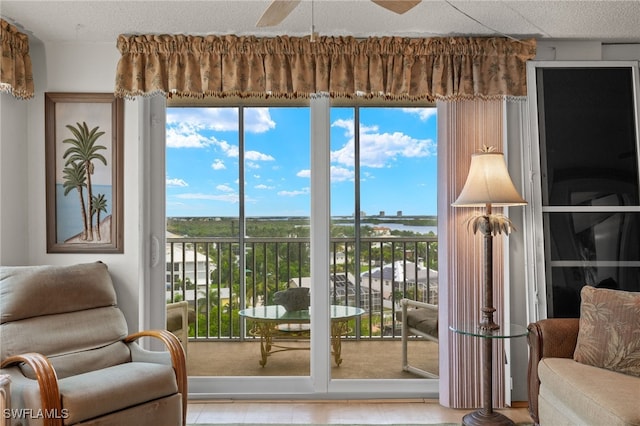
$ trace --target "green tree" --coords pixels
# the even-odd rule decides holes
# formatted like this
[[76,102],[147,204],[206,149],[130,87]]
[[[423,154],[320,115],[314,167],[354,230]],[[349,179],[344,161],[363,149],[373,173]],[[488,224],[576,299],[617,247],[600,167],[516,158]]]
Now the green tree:
[[107,202],[104,194],[99,194],[93,197],[91,205],[92,211],[91,218],[95,213],[96,217],[96,226],[97,238],[100,242],[101,238],[100,229],[100,220],[101,212],[107,212]]
[[106,166],[108,160],[98,151],[108,149],[104,146],[100,145],[96,145],[96,140],[106,132],[98,131],[99,126],[89,130],[86,121],[81,124],[76,122],[77,128],[71,125],[66,125],[67,129],[73,134],[74,138],[63,139],[63,142],[71,145],[62,156],[66,161],[65,166],[75,163],[79,163],[84,169],[88,194],[88,199],[89,205],[87,210],[83,208],[86,219],[84,223],[87,231],[87,240],[93,240],[93,225],[92,221],[93,213],[92,205],[93,201],[92,186],[91,176],[94,174],[94,161],[100,161]]
[[81,213],[83,221],[83,228],[82,239],[87,240],[87,231],[88,227],[87,223],[87,219],[83,188],[86,187],[86,175],[84,172],[84,168],[77,163],[68,163],[63,170],[63,181],[64,195],[66,195],[75,188],[78,192],[81,209]]

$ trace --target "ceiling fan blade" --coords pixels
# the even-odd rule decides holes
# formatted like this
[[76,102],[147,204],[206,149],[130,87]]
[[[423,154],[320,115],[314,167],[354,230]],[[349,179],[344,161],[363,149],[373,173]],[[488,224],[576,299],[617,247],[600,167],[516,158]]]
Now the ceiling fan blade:
[[299,4],[301,0],[273,0],[264,12],[256,24],[257,27],[268,27],[277,25],[283,21],[295,8]]
[[376,4],[386,9],[398,14],[402,14],[408,11],[417,5],[422,1],[420,0],[371,0]]

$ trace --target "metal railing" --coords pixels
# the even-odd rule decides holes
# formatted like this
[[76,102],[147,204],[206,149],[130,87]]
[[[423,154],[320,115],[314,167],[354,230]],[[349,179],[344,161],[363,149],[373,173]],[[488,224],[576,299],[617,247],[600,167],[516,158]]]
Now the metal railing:
[[[238,314],[239,310],[247,307],[273,304],[273,295],[278,291],[294,286],[311,287],[310,270],[310,238],[284,238],[246,237],[241,245],[237,238],[167,238],[166,255],[166,302],[187,300],[196,313],[196,321],[191,325],[190,338],[198,340],[215,339],[234,340],[250,339]],[[438,304],[437,265],[437,236],[413,236],[408,237],[363,237],[357,245],[353,238],[331,238],[331,248],[329,296],[331,304],[357,306],[365,309],[366,314],[352,322],[352,337],[360,339],[398,338],[401,333],[395,320],[401,297]]]

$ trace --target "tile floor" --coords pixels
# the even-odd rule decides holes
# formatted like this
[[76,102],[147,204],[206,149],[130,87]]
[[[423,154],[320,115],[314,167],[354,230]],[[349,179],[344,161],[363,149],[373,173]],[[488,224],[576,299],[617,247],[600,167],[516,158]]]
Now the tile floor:
[[[315,423],[338,424],[356,424],[360,423],[377,424],[423,424],[443,422],[461,422],[462,417],[471,410],[450,409],[440,406],[436,400],[412,399],[408,400],[363,400],[329,401],[240,401],[234,400],[190,401],[187,414],[187,424],[203,424],[256,423],[260,424],[279,423],[283,424],[292,423],[306,424]],[[516,423],[523,422],[532,422],[524,403],[518,403],[519,408],[511,408],[498,411],[504,414]]]

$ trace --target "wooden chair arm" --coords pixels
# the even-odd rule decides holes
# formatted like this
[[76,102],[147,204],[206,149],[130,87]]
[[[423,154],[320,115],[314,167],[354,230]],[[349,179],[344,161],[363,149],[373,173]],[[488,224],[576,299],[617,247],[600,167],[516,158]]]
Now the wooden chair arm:
[[186,425],[186,419],[188,400],[188,387],[186,367],[186,359],[183,347],[178,338],[173,334],[166,330],[145,330],[127,336],[124,340],[125,343],[131,343],[143,337],[150,337],[159,339],[165,344],[170,354],[177,381],[178,390],[182,395],[183,411],[182,409],[183,425]]
[[0,368],[5,368],[15,364],[24,363],[33,369],[35,373],[39,387],[43,412],[56,413],[59,415],[53,416],[44,416],[43,421],[43,426],[63,426],[63,420],[61,416],[62,410],[62,405],[59,391],[57,375],[54,368],[50,362],[44,355],[37,353],[27,353],[8,357],[0,364]]

